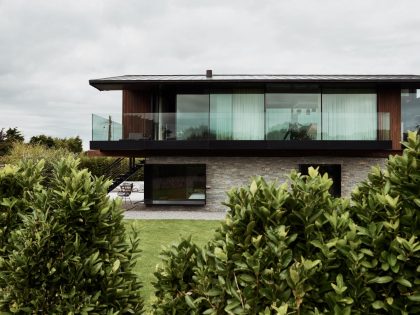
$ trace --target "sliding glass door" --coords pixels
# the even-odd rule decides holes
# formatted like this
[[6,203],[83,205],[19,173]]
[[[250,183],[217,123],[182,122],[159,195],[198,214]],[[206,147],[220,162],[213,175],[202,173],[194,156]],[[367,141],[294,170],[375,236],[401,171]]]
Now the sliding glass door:
[[321,93],[266,93],[266,140],[321,140],[321,120],[320,116],[321,106]]
[[377,98],[375,92],[363,91],[325,91],[322,95],[322,140],[376,140],[378,127],[377,124]]
[[264,94],[255,91],[240,89],[231,94],[210,94],[210,133],[212,138],[218,140],[264,140]]

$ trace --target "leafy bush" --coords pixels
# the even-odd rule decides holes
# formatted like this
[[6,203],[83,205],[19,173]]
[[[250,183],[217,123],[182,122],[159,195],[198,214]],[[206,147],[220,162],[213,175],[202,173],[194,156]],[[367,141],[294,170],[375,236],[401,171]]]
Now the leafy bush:
[[[3,222],[9,227],[9,220],[15,226],[3,240],[3,252],[0,258],[0,311],[8,313],[81,314],[138,314],[142,312],[142,300],[139,295],[140,283],[133,270],[139,251],[139,241],[137,237],[127,240],[123,221],[123,211],[119,201],[112,201],[106,196],[109,183],[100,178],[92,177],[88,170],[78,170],[78,160],[70,157],[53,163],[53,170],[48,186],[43,186],[39,179],[42,172],[42,162],[35,165],[21,162],[18,166],[8,166],[0,172],[0,202]],[[17,215],[22,219],[17,223],[9,214],[12,208],[17,210]],[[19,197],[25,206],[17,207],[16,201]],[[24,178],[34,170],[35,174],[31,180]],[[6,189],[8,182],[17,182],[10,188]]]
[[163,264],[156,274],[157,280],[155,284],[157,300],[153,307],[158,314],[223,314],[384,314],[408,314],[420,312],[420,242],[416,239],[419,234],[420,182],[420,137],[411,132],[403,156],[390,157],[386,170],[373,169],[367,181],[354,191],[351,205],[349,200],[332,197],[328,191],[332,183],[325,175],[321,177],[315,169],[310,168],[306,177],[294,172],[290,176],[290,186],[267,183],[261,178],[254,179],[249,187],[230,190],[226,204],[229,208],[225,221],[218,230],[214,238],[204,248],[199,248],[187,240],[163,252]]
[[80,158],[80,162],[79,166],[82,170],[84,168],[88,169],[91,174],[95,176],[103,176],[105,172],[116,159],[117,158],[109,157],[91,157],[82,155]]
[[403,143],[406,147],[402,156],[391,156],[385,169],[374,168],[369,175],[368,179],[357,188],[352,195],[354,219],[358,225],[358,233],[362,248],[361,251],[365,254],[361,263],[364,272],[359,280],[374,294],[370,300],[373,309],[378,309],[377,313],[402,314],[411,314],[420,313],[420,243],[418,239],[420,232],[420,142],[419,135],[411,132],[408,137],[408,143]]
[[177,310],[179,314],[185,314],[189,312],[190,307],[186,302],[185,298],[189,298],[188,296],[193,283],[194,268],[196,264],[197,256],[200,254],[198,246],[191,242],[191,238],[184,239],[178,244],[164,249],[161,254],[162,260],[162,265],[158,267],[154,274],[157,279],[157,284],[155,284],[157,289],[156,294],[159,300],[159,304],[154,306],[155,314],[159,314],[163,315],[172,313],[173,308]]
[[37,192],[41,189],[41,182],[43,178],[41,175],[44,165],[44,161],[40,161],[36,164],[32,161],[22,161],[19,166],[6,165],[0,172],[0,257],[10,252],[9,246],[11,242],[9,239],[11,232],[19,227],[22,222],[22,215],[27,214],[31,212],[30,205],[30,199],[31,195]]
[[[347,241],[355,238],[355,229],[349,227],[349,215],[346,211],[348,204],[330,195],[328,191],[333,182],[325,176],[319,176],[316,170],[310,169],[310,176],[302,176],[294,171],[290,177],[292,183],[289,191],[286,185],[278,187],[273,183],[267,183],[261,178],[256,178],[248,188],[234,189],[228,193],[229,199],[226,204],[229,208],[225,221],[209,244],[202,249],[195,249],[187,262],[185,260],[185,249],[194,249],[194,245],[183,241],[182,251],[179,247],[163,253],[164,263],[156,275],[158,280],[155,285],[158,299],[154,306],[158,313],[169,313],[174,311],[178,314],[184,314],[187,306],[193,314],[218,314],[222,313],[241,314],[286,314],[287,310],[305,313],[311,311],[327,309],[333,304],[337,311],[345,312],[352,301],[343,291],[343,271],[337,262],[346,260],[339,247],[349,246]],[[335,282],[338,294],[330,284]],[[180,302],[175,304],[171,301],[176,299]],[[193,276],[189,275],[190,270],[194,271]],[[323,244],[331,244],[325,249]]]
[[34,144],[27,144],[20,142],[15,142],[12,147],[10,151],[5,155],[0,158],[0,163],[7,164],[17,165],[21,162],[31,161],[36,162],[44,160],[44,164],[43,171],[44,175],[52,172],[53,167],[53,163],[63,158],[70,156],[76,157],[77,156],[65,149],[48,148],[42,145]]
[[[85,168],[89,170],[93,176],[106,176],[106,172],[111,165],[111,164],[115,162],[116,158],[110,157],[91,157],[84,155],[80,155],[80,167],[81,169]],[[141,168],[131,176],[128,180],[133,181],[143,181],[144,176],[144,172],[143,168]],[[123,160],[124,165],[123,166],[125,170],[128,170],[128,158]]]

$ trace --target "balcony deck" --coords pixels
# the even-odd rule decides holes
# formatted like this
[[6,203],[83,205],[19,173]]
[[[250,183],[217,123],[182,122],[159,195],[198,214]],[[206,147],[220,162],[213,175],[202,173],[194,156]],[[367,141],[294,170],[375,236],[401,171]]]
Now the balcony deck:
[[185,155],[214,156],[289,156],[314,155],[376,156],[381,155],[388,156],[392,151],[392,141],[388,140],[301,140],[297,141],[285,140],[177,140],[168,140],[164,141],[150,140],[120,140],[118,141],[90,141],[90,148],[93,150],[98,150],[109,155],[142,156],[180,156]]

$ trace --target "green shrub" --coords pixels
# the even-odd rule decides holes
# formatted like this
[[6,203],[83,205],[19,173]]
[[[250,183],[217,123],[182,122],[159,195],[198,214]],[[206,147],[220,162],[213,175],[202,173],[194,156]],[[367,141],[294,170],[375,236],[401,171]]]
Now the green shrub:
[[48,178],[51,173],[53,169],[53,163],[63,158],[70,157],[68,156],[76,157],[76,155],[63,148],[55,149],[57,148],[48,148],[42,145],[36,144],[28,144],[21,142],[15,142],[12,147],[10,151],[5,155],[0,158],[0,163],[4,164],[8,164],[17,165],[21,162],[30,161],[36,162],[44,160],[43,174]]
[[[229,200],[226,204],[229,208],[225,221],[218,230],[214,239],[202,249],[195,249],[186,262],[184,249],[194,249],[194,245],[183,242],[182,251],[179,246],[164,252],[164,263],[156,275],[158,280],[155,285],[158,298],[154,306],[158,313],[169,313],[184,314],[187,306],[192,314],[278,314],[286,314],[286,312],[308,313],[335,309],[336,312],[347,312],[352,301],[345,291],[343,278],[350,278],[351,271],[345,271],[340,263],[346,261],[345,250],[350,251],[358,246],[350,242],[356,237],[355,227],[350,224],[349,214],[346,210],[349,204],[331,196],[328,191],[333,182],[325,176],[319,176],[316,170],[310,169],[310,176],[302,176],[294,171],[290,176],[291,186],[289,191],[285,184],[279,187],[272,183],[267,183],[261,178],[256,178],[248,188],[234,189],[228,193]],[[180,302],[175,304],[171,301],[176,299]],[[189,275],[190,270],[194,270],[194,275]]]
[[[23,208],[18,214],[22,221],[9,234],[5,244],[7,249],[0,259],[0,311],[8,313],[79,314],[138,314],[142,312],[142,300],[139,294],[140,282],[133,270],[139,251],[139,241],[137,237],[127,240],[123,221],[123,211],[119,201],[112,201],[106,196],[109,183],[100,178],[94,177],[86,170],[78,170],[78,161],[71,157],[54,163],[48,186],[43,186],[35,179],[38,187],[34,190],[32,185],[22,180],[21,188],[27,193],[21,193],[19,189],[3,190],[1,202],[3,208],[10,209],[8,202],[16,197],[22,198],[27,208]],[[30,165],[22,163],[16,167],[8,167],[4,170],[0,170],[0,179],[10,176],[19,179],[20,173],[30,172]],[[38,173],[42,173],[42,163],[36,166]]]
[[0,169],[0,257],[5,255],[10,252],[9,246],[11,242],[9,239],[11,232],[19,227],[22,222],[22,215],[31,213],[30,202],[31,204],[31,196],[35,193],[41,190],[41,183],[43,179],[41,175],[44,165],[44,161],[40,161],[36,164],[32,161],[22,161],[19,166],[6,165],[3,169]]
[[91,157],[82,155],[80,158],[80,162],[79,166],[81,170],[85,168],[89,170],[93,176],[103,176],[105,172],[116,159],[117,158],[109,157]]
[[420,143],[419,134],[409,133],[408,142],[404,144],[406,148],[401,156],[390,157],[385,169],[375,168],[369,175],[368,179],[357,188],[352,195],[354,220],[358,223],[358,233],[362,246],[361,251],[364,255],[362,263],[364,272],[359,280],[375,294],[369,301],[370,311],[379,313],[400,314],[415,314],[420,312],[420,242],[417,238],[420,234]]
[[159,305],[154,305],[155,314],[164,315],[172,313],[172,309],[176,309],[179,314],[188,314],[190,307],[185,300],[189,294],[194,282],[193,277],[194,273],[193,269],[196,265],[197,256],[200,255],[198,246],[191,242],[191,238],[186,239],[182,239],[180,243],[164,249],[161,254],[162,260],[162,265],[158,266],[154,274],[158,282],[153,284],[157,287],[156,295],[159,301]]
[[[106,172],[111,165],[111,164],[115,162],[116,158],[110,157],[92,157],[81,155],[80,158],[80,167],[81,169],[85,168],[89,170],[93,176],[102,176],[106,175]],[[141,168],[128,179],[132,181],[143,181],[143,168]],[[128,159],[124,159],[122,163],[124,163],[124,168],[128,171]]]
[[198,248],[187,240],[163,252],[163,264],[156,275],[158,280],[155,284],[157,300],[154,306],[157,313],[190,314],[409,314],[420,313],[420,242],[417,238],[420,233],[420,136],[410,132],[403,156],[390,157],[385,169],[374,168],[370,173],[367,180],[354,190],[351,200],[331,197],[328,191],[332,182],[326,175],[321,177],[316,170],[310,168],[306,177],[294,172],[290,176],[290,189],[284,184],[279,187],[260,178],[254,179],[249,187],[230,190],[226,204],[229,208],[225,221],[218,230],[214,239],[202,248]]

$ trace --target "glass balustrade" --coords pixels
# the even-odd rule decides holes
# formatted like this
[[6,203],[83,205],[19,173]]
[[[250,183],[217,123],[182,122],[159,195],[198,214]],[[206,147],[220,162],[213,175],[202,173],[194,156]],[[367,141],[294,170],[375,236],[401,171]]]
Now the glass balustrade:
[[268,109],[264,112],[222,112],[190,113],[186,112],[178,113],[129,113],[121,115],[92,115],[92,140],[97,141],[132,140],[153,140],[157,141],[174,140],[180,141],[197,140],[345,140],[390,140],[390,114],[385,112],[348,113],[334,112],[315,112],[308,110],[285,111],[280,109]]

